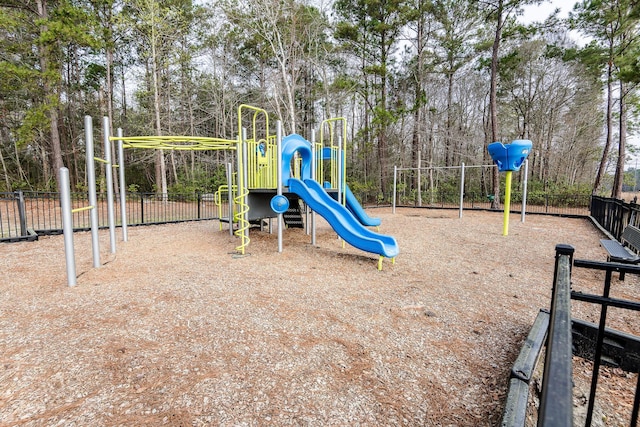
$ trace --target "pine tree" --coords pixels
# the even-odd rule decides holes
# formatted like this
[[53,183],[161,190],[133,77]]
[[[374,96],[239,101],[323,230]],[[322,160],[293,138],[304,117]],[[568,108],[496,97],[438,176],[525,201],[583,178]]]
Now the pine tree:
[[377,158],[380,188],[383,198],[387,196],[390,151],[388,130],[397,117],[389,103],[389,82],[394,62],[394,54],[403,28],[409,21],[411,10],[406,0],[377,1],[373,0],[339,0],[334,3],[336,11],[341,18],[336,31],[336,37],[344,43],[361,62],[361,93],[371,119],[366,121],[365,126],[370,126],[377,143]]
[[600,66],[604,71],[604,80],[606,88],[606,132],[604,148],[593,187],[593,193],[598,192],[605,174],[614,133],[614,85],[617,79],[619,88],[619,107],[618,150],[614,182],[611,193],[611,197],[620,198],[621,194],[626,150],[627,124],[627,98],[632,87],[626,85],[624,70],[630,54],[637,52],[639,41],[640,4],[635,0],[586,0],[576,5],[572,17],[573,24],[582,32],[594,40],[582,50],[581,55],[584,61],[592,66]]

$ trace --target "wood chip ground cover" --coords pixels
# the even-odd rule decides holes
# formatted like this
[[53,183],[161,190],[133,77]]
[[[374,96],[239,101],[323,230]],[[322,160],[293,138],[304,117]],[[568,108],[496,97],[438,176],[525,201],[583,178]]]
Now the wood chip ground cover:
[[[549,306],[556,243],[573,244],[577,258],[605,260],[598,231],[588,220],[529,215],[524,223],[512,214],[509,235],[502,236],[502,213],[453,211],[384,208],[370,210],[369,214],[383,218],[381,232],[396,237],[401,252],[395,264],[385,259],[383,271],[376,270],[377,256],[343,245],[323,219],[318,219],[317,246],[310,245],[310,237],[298,228],[284,231],[284,252],[277,253],[277,235],[252,229],[247,256],[235,256],[237,241],[215,221],[129,228],[129,242],[121,242],[118,229],[117,254],[109,254],[108,232],[100,231],[102,267],[92,268],[90,233],[75,234],[78,286],[67,288],[62,236],[43,237],[37,242],[0,245],[0,426],[106,425],[364,425],[490,426],[499,423],[507,389],[508,372],[539,309]],[[640,326],[637,315],[616,312],[613,327],[639,336]],[[638,279],[629,275],[613,289],[616,297],[638,299]],[[603,278],[598,273],[577,271],[574,278],[583,288],[598,292]],[[576,304],[574,315],[594,322],[600,311]]]

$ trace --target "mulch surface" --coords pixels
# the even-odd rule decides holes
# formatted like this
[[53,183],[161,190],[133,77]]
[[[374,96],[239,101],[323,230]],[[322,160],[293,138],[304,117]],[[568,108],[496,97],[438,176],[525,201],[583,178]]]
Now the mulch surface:
[[[277,235],[252,228],[246,255],[240,257],[234,249],[240,242],[215,221],[129,228],[128,242],[118,240],[116,254],[109,253],[108,231],[100,231],[101,268],[92,268],[90,233],[75,233],[78,286],[67,287],[62,236],[43,237],[37,242],[0,244],[0,426],[98,425],[363,425],[493,426],[499,423],[507,392],[509,371],[539,310],[549,307],[556,243],[573,244],[577,258],[604,260],[606,256],[598,241],[603,237],[589,220],[530,215],[521,223],[519,215],[511,215],[509,235],[503,237],[501,212],[463,212],[428,209],[377,209],[367,212],[382,219],[381,232],[395,237],[401,250],[395,264],[385,258],[382,271],[377,271],[377,256],[343,245],[323,219],[318,219],[316,247],[302,229],[284,230],[283,253],[277,253]],[[596,272],[574,271],[574,288],[601,293],[603,274]],[[613,310],[611,327],[640,336],[638,315]],[[614,297],[639,300],[638,278],[630,276],[614,285]],[[599,309],[575,303],[573,316],[597,322]],[[635,383],[635,375],[619,377]],[[618,411],[616,405],[603,411]]]

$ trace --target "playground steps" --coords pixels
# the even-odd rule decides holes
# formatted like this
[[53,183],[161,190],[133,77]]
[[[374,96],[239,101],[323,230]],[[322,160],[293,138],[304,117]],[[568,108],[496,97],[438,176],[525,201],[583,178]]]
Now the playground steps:
[[302,211],[300,203],[300,199],[292,199],[290,203],[289,207],[287,211],[283,213],[283,217],[286,228],[304,228],[304,224],[302,215]]

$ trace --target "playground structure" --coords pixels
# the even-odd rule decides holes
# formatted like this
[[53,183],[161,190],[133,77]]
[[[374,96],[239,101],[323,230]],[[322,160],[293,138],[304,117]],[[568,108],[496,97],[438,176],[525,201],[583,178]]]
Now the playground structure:
[[[73,235],[73,213],[83,211],[90,210],[90,223],[93,263],[94,268],[100,267],[100,258],[98,234],[98,223],[95,166],[96,161],[106,164],[107,198],[108,218],[110,241],[110,253],[116,253],[115,222],[113,184],[113,168],[123,164],[124,155],[122,143],[118,143],[119,164],[113,165],[111,157],[111,148],[108,131],[108,118],[104,117],[102,122],[105,158],[94,157],[93,125],[91,117],[85,115],[85,144],[86,164],[89,199],[89,205],[73,209],[72,204],[70,190],[69,172],[67,168],[60,168],[59,173],[60,200],[62,216],[66,265],[68,285],[71,287],[77,284]],[[120,197],[123,241],[127,241],[126,200],[124,168],[120,168]],[[118,128],[118,135],[122,136],[122,130]]]
[[[95,195],[95,182],[94,161],[105,162],[107,172],[107,197],[109,206],[113,209],[112,168],[119,167],[120,201],[122,214],[123,238],[126,242],[125,178],[123,148],[136,148],[174,150],[228,150],[235,153],[236,160],[235,171],[232,162],[226,165],[227,184],[220,186],[213,197],[219,209],[220,230],[225,222],[229,224],[229,232],[241,240],[236,248],[237,254],[244,255],[250,243],[249,230],[253,225],[263,226],[263,221],[278,218],[278,251],[282,252],[283,230],[288,226],[299,226],[304,222],[315,246],[315,213],[321,214],[344,241],[361,250],[379,255],[377,269],[382,270],[382,262],[385,257],[394,261],[400,250],[394,238],[371,231],[366,227],[379,227],[380,220],[368,216],[346,184],[345,156],[346,122],[343,118],[329,119],[322,122],[319,141],[315,142],[315,131],[310,141],[297,134],[282,136],[280,121],[276,122],[276,133],[270,131],[268,114],[264,109],[242,104],[238,108],[238,138],[233,140],[218,138],[183,136],[141,136],[125,137],[121,129],[117,129],[117,136],[110,136],[108,121],[105,117],[102,126],[106,159],[93,158],[93,140],[91,118],[85,117],[85,130],[87,142],[87,165],[89,192]],[[65,248],[67,255],[69,286],[75,285],[71,206],[68,196],[68,177],[62,167],[61,172],[61,203],[65,220]],[[99,267],[97,229],[92,220],[92,241],[94,249],[94,267]],[[109,215],[111,251],[115,253],[115,221],[112,209]],[[118,143],[119,165],[113,165],[110,156],[112,142]],[[298,218],[297,225],[286,224],[285,212],[290,212]],[[94,209],[91,205],[77,209]],[[227,213],[222,213],[226,201]],[[303,212],[307,220],[302,219]]]
[[531,150],[532,144],[531,140],[515,140],[508,144],[504,144],[500,142],[495,142],[487,146],[488,150],[497,167],[500,172],[506,172],[504,212],[503,227],[503,235],[508,236],[510,205],[511,197],[512,171],[518,171],[528,156]]

